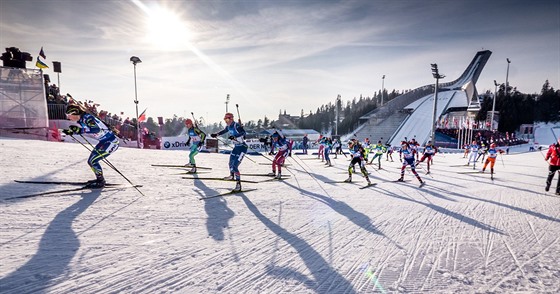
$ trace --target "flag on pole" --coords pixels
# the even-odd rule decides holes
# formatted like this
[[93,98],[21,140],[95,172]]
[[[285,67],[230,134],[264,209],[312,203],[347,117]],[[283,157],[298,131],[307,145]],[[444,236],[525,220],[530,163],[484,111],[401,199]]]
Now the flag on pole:
[[138,122],[142,122],[147,119],[146,118],[146,117],[145,113],[147,109],[147,107],[140,115],[138,119]]
[[36,67],[43,69],[44,68],[49,68],[49,66],[47,64],[40,60],[40,59],[38,56],[36,63]]
[[44,52],[43,48],[42,46],[39,53],[39,57],[40,56],[44,59],[46,59],[46,56]]

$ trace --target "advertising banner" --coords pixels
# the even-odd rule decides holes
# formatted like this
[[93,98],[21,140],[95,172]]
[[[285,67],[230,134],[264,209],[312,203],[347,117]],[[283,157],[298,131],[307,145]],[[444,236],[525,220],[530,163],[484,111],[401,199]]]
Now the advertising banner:
[[161,149],[164,150],[186,150],[191,149],[187,146],[188,136],[184,135],[185,136],[167,137],[162,137],[161,144],[162,144]]

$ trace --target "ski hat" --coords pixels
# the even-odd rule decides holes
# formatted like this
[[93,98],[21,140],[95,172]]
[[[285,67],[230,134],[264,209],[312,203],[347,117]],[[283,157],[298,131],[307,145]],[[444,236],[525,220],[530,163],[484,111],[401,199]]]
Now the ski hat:
[[495,148],[496,146],[496,144],[495,143],[491,143],[490,146],[490,148]]
[[189,125],[188,124],[192,125],[193,123],[191,119],[186,119],[185,121],[185,125]]
[[276,132],[275,132],[270,136],[274,139],[275,138],[279,138],[279,134]]
[[86,112],[79,104],[77,104],[72,103],[68,105],[66,110],[66,114],[73,115],[80,115]]
[[224,120],[227,119],[231,119],[232,121],[234,117],[233,114],[228,112],[228,114],[227,112],[224,116]]

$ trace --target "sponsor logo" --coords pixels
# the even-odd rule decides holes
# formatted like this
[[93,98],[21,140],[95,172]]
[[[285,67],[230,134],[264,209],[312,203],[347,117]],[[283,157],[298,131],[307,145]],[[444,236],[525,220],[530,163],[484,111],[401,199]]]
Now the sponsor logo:
[[167,148],[174,148],[187,147],[187,146],[186,142],[182,141],[181,142],[177,141],[173,142],[165,141],[164,143],[164,147]]

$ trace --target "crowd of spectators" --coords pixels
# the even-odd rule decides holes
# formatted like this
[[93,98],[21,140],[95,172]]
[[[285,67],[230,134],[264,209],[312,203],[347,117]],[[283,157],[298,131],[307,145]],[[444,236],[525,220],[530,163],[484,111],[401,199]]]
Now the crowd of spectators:
[[[528,142],[520,138],[517,138],[514,132],[505,132],[505,133],[494,130],[494,131],[482,129],[478,130],[476,128],[473,132],[473,140],[489,145],[490,143],[494,143],[498,146],[510,146],[524,144]],[[435,131],[444,134],[454,139],[458,139],[459,135],[459,129],[443,129],[439,128]]]
[[[96,116],[110,126],[118,130],[123,138],[130,140],[136,140],[137,136],[136,126],[128,117],[124,119],[120,116],[116,114],[112,114],[107,111],[97,109],[101,105],[91,100],[86,100],[82,101],[79,101],[88,111]],[[48,114],[49,119],[53,119],[66,120],[67,118],[65,112],[70,99],[78,100],[73,98],[70,94],[61,95],[58,87],[54,84],[50,85],[46,83],[47,102]]]

